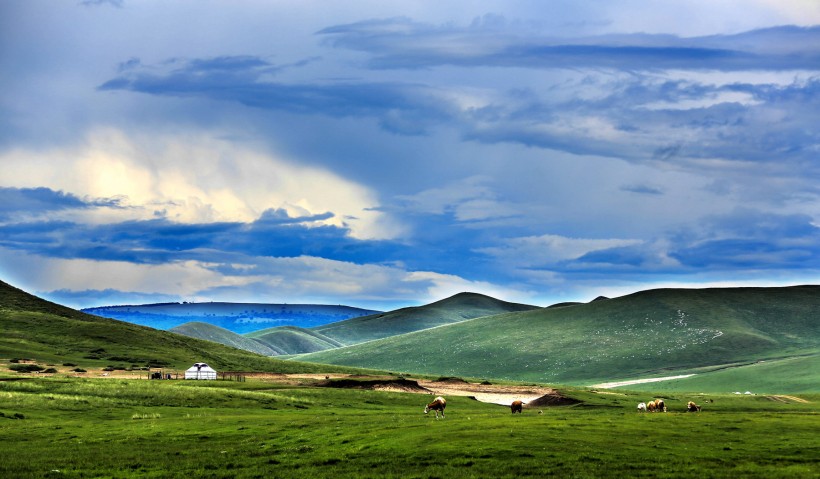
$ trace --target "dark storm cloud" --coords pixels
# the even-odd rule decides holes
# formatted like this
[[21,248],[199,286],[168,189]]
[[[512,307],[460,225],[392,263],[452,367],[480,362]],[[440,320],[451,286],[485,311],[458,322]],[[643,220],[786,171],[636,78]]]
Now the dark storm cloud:
[[62,221],[26,222],[6,225],[0,232],[0,246],[50,257],[69,259],[88,259],[153,264],[184,260],[198,260],[208,262],[218,262],[237,254],[261,257],[288,257],[313,256],[360,263],[386,261],[394,261],[396,253],[404,248],[399,244],[387,241],[358,240],[350,237],[347,229],[334,226],[317,226],[310,223],[333,216],[328,214],[289,219],[283,212],[270,210],[252,223],[227,222],[200,224],[184,224],[162,219],[91,225]]
[[0,221],[7,220],[13,216],[22,215],[37,215],[51,212],[75,209],[86,209],[98,207],[122,207],[122,201],[116,198],[108,199],[94,199],[80,198],[72,194],[59,191],[55,191],[45,187],[29,188],[0,187]]

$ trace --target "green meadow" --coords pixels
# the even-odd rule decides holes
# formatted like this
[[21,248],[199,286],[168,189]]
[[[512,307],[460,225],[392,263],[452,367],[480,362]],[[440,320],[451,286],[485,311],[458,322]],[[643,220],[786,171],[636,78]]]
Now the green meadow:
[[[527,409],[520,415],[511,415],[509,408],[460,397],[448,397],[447,418],[438,420],[422,411],[428,395],[317,387],[309,384],[294,386],[258,381],[156,381],[106,378],[34,377],[15,375],[0,380],[0,477],[37,478],[211,477],[215,478],[320,477],[631,477],[738,477],[795,478],[820,477],[820,416],[817,405],[820,395],[794,397],[664,394],[669,413],[636,413],[635,404],[652,398],[648,393],[620,392],[596,393],[586,389],[565,388],[562,393],[582,401],[578,404]],[[700,413],[683,413],[689,399],[704,406]]]

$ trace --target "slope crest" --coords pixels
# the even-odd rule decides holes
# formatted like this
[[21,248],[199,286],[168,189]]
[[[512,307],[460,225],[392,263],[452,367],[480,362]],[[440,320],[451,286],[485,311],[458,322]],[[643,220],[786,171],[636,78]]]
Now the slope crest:
[[459,322],[485,316],[491,316],[516,311],[527,311],[541,309],[537,306],[507,302],[484,295],[464,292],[423,306],[403,308],[394,311],[355,318],[318,327],[312,329],[345,345],[350,345]]

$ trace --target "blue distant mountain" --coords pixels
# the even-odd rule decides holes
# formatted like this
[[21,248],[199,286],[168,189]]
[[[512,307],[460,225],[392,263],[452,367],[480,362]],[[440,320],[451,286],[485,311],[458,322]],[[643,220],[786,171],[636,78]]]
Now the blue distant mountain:
[[164,303],[140,305],[123,305],[88,308],[81,310],[86,313],[150,327],[162,330],[167,330],[194,321],[212,324],[236,333],[241,334],[279,326],[295,326],[303,328],[309,328],[358,317],[381,313],[381,311],[370,310],[340,305],[243,303],[210,302],[202,303],[184,303]]

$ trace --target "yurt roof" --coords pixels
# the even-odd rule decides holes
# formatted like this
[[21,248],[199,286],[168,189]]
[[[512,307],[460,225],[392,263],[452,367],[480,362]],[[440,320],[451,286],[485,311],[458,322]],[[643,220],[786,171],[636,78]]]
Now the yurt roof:
[[194,365],[190,367],[187,371],[212,371],[216,371],[205,363],[195,363]]

